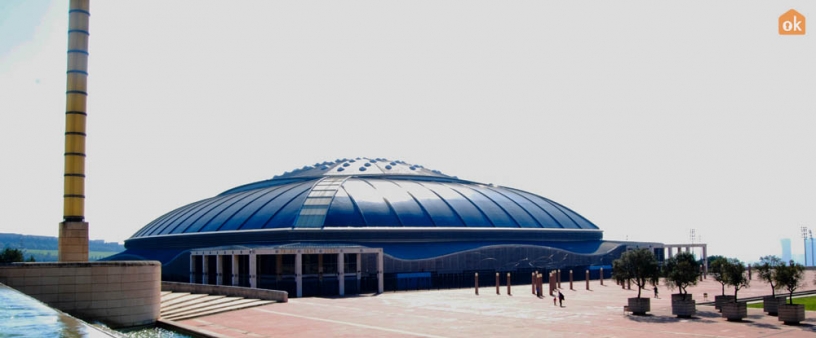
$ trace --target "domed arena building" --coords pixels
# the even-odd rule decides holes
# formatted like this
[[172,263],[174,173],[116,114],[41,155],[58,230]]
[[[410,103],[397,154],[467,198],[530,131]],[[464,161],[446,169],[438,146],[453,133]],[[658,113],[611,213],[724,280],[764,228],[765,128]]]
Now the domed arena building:
[[[416,165],[383,159],[355,158],[318,163],[262,181],[239,186],[212,197],[177,208],[146,225],[125,242],[126,251],[109,259],[159,260],[163,265],[163,280],[266,288],[288,291],[292,296],[339,295],[409,289],[460,287],[472,285],[474,273],[481,272],[484,285],[491,285],[495,272],[511,273],[514,284],[530,283],[532,272],[556,269],[583,271],[588,268],[597,279],[600,267],[607,266],[628,247],[658,247],[660,243],[642,243],[602,241],[602,230],[581,215],[554,201],[526,191],[464,180]],[[577,273],[576,280],[583,279],[583,273]]]

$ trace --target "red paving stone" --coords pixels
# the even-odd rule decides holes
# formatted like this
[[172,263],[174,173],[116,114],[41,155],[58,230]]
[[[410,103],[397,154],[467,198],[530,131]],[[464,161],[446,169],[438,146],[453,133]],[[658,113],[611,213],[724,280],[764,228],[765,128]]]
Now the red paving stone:
[[[590,283],[591,291],[587,291],[583,282],[574,283],[575,290],[569,290],[569,283],[562,283],[562,292],[567,296],[563,307],[553,306],[552,298],[540,299],[531,294],[531,285],[522,285],[513,288],[514,296],[507,296],[504,286],[500,296],[495,294],[495,287],[481,287],[479,296],[474,295],[473,289],[389,293],[373,296],[337,298],[291,298],[288,303],[274,304],[185,320],[183,324],[232,337],[440,337],[573,337],[580,336],[603,337],[652,337],[675,336],[720,337],[816,337],[816,312],[807,312],[807,319],[798,326],[786,326],[775,317],[766,315],[761,309],[748,309],[748,318],[742,322],[727,322],[713,306],[697,305],[697,317],[682,320],[671,315],[670,292],[663,284],[659,290],[661,298],[652,300],[650,315],[644,316],[623,315],[622,309],[627,298],[636,296],[636,290],[624,290],[607,279],[602,287],[597,280]],[[708,278],[699,285],[689,289],[698,303],[703,302],[703,293],[708,292],[710,301],[722,291],[719,284]],[[771,289],[767,284],[754,279],[750,288],[738,291],[739,298],[770,294]],[[812,284],[816,271],[807,271],[808,285],[802,290],[816,290]],[[643,290],[643,296],[653,297],[653,290]],[[733,294],[733,290],[727,287],[726,294]]]

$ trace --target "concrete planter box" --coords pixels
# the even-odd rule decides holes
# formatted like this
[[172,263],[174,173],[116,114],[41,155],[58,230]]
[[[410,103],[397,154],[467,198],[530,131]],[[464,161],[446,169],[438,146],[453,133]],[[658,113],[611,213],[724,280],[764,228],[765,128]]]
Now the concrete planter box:
[[696,302],[691,294],[672,294],[672,303],[671,301],[672,309],[672,314],[677,316],[686,318],[694,316],[696,313]]
[[784,304],[786,300],[786,296],[764,296],[763,299],[763,311],[768,313],[770,315],[777,315],[778,311],[778,305]]
[[715,309],[722,311],[722,304],[732,302],[734,302],[735,298],[734,296],[726,295],[717,295],[719,296],[715,296]]
[[786,324],[798,324],[800,322],[805,320],[805,304],[778,304],[778,320],[782,321]]
[[628,307],[630,311],[631,311],[633,315],[644,315],[650,311],[650,298],[638,298],[628,298]]
[[731,302],[729,303],[723,303],[721,308],[722,312],[722,317],[727,319],[729,321],[741,321],[742,319],[747,317],[747,302]]

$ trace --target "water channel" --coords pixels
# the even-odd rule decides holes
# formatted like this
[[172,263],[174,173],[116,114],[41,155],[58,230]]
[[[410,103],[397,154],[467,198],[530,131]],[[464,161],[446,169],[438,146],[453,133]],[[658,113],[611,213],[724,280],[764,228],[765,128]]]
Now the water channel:
[[189,336],[178,333],[158,327],[133,329],[125,329],[119,332],[89,324],[62,312],[54,309],[41,302],[5,285],[0,284],[0,337],[65,337],[69,338],[80,337],[84,338],[109,337],[170,338],[185,338]]

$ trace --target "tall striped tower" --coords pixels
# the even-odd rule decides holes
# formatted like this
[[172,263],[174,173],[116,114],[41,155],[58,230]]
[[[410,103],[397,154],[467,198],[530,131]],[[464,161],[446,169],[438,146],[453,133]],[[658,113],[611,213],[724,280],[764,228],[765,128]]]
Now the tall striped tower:
[[88,74],[89,8],[89,0],[70,0],[68,40],[67,63],[66,118],[64,165],[64,220],[60,223],[59,236],[59,262],[88,262],[88,223],[84,221],[84,208],[86,119],[87,81]]

